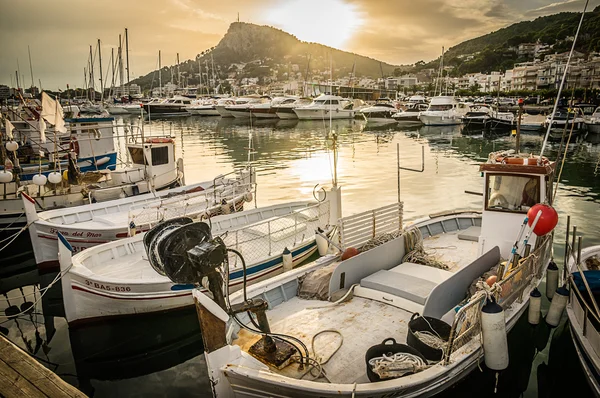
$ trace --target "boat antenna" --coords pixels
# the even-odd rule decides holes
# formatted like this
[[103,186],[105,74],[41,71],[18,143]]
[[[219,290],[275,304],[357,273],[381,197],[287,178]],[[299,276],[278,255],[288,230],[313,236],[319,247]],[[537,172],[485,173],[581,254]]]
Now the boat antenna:
[[544,151],[545,150],[556,112],[568,71],[571,59],[574,52],[577,40],[583,21],[589,2],[589,0],[586,0],[584,7],[572,45],[563,74],[551,116],[547,129],[540,153],[538,162],[541,162]]

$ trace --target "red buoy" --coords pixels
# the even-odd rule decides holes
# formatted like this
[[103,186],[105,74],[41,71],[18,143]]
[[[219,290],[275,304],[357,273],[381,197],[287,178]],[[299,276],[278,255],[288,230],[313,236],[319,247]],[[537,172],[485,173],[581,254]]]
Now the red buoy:
[[553,230],[556,226],[558,222],[558,215],[555,209],[549,205],[541,204],[537,204],[530,208],[527,214],[528,218],[528,222],[529,226],[531,226],[540,210],[542,213],[533,231],[537,236],[542,236],[547,234]]
[[348,247],[343,253],[341,259],[343,261],[350,258],[355,256],[359,254],[359,252],[356,248],[352,247]]

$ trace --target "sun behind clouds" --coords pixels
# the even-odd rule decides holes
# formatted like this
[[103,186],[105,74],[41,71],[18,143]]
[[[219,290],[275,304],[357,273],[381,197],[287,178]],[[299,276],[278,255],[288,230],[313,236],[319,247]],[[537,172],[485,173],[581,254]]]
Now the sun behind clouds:
[[296,36],[300,40],[319,43],[337,48],[343,48],[354,35],[359,33],[359,29],[363,22],[362,16],[355,5],[348,4],[342,0],[286,0],[278,3],[266,10],[265,21],[266,22]]

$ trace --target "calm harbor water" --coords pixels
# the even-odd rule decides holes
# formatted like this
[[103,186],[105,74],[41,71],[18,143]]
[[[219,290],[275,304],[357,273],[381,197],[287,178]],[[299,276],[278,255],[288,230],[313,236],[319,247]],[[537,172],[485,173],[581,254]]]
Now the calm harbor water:
[[[121,319],[71,331],[60,316],[60,289],[58,285],[46,295],[34,314],[7,321],[0,319],[0,324],[9,329],[8,337],[18,345],[31,352],[47,366],[89,395],[98,397],[121,396],[203,396],[210,391],[202,354],[202,344],[195,311],[191,309],[166,314]],[[491,151],[514,147],[514,140],[508,133],[499,135],[467,134],[458,127],[423,127],[411,129],[396,127],[371,128],[362,120],[337,120],[331,125],[338,135],[338,179],[343,188],[343,214],[347,215],[392,203],[398,199],[397,174],[397,143],[402,167],[421,169],[422,147],[424,151],[424,172],[401,171],[400,197],[404,204],[404,219],[408,220],[447,210],[482,208],[482,198],[464,191],[483,192],[483,181],[478,168]],[[333,168],[333,153],[326,137],[329,127],[328,121],[263,121],[253,122],[216,118],[187,117],[152,121],[144,126],[145,135],[171,134],[176,140],[176,152],[184,159],[186,183],[209,180],[220,174],[226,174],[247,163],[250,135],[253,143],[252,162],[258,172],[257,204],[261,206],[289,201],[312,199],[315,186],[331,187]],[[576,224],[586,246],[600,243],[600,183],[599,179],[600,145],[582,140],[569,146],[555,204],[561,218],[555,234],[555,258],[562,263],[566,216],[571,215],[571,225]],[[2,285],[24,286],[23,290],[11,289],[7,296],[10,303],[18,305],[40,295],[31,285],[39,281],[37,274],[28,274]],[[542,142],[541,135],[522,136],[522,149],[538,153]],[[525,396],[537,396],[535,377],[531,377]],[[551,160],[557,157],[558,144],[551,144],[546,154]],[[543,351],[535,360],[535,366],[547,357]],[[123,148],[126,140],[120,137],[119,144]],[[9,305],[5,298],[2,309]]]

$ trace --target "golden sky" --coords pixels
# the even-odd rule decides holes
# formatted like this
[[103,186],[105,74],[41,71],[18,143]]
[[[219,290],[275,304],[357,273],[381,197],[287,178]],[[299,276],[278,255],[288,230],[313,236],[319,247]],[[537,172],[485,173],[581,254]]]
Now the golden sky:
[[[184,61],[217,44],[239,13],[241,21],[274,26],[293,34],[302,40],[318,42],[394,64],[404,64],[438,57],[442,46],[448,47],[519,21],[564,11],[580,11],[583,7],[583,0],[544,1],[540,0],[243,0],[76,0],[0,0],[0,84],[15,84],[15,72],[19,66],[23,86],[31,86],[27,47],[30,46],[35,84],[41,79],[44,88],[56,89],[83,85],[83,69],[86,65],[90,46],[101,40],[104,67],[108,65],[111,49],[118,47],[118,36],[127,27],[129,31],[130,69],[132,78],[156,70],[159,49],[162,53],[162,65],[175,64],[177,52]],[[588,9],[592,10],[600,0],[592,0]]]

